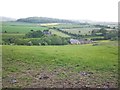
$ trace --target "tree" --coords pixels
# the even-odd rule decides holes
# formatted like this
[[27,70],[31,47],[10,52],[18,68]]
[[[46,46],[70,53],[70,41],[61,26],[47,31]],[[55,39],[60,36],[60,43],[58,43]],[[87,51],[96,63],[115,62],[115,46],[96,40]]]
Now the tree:
[[81,31],[78,32],[81,33]]
[[26,34],[25,37],[30,38],[39,38],[43,36],[44,35],[42,31],[38,30],[40,31],[33,31]]
[[26,39],[16,39],[15,42],[16,45],[28,45],[28,42],[30,42]]
[[30,40],[27,44],[28,46],[32,46],[33,44]]
[[102,33],[104,37],[106,35],[107,31],[105,28],[101,28],[99,31],[99,33]]
[[106,39],[117,40],[118,36],[118,32],[114,30],[110,31],[107,33],[106,34],[104,37]]
[[51,41],[50,37],[44,37],[43,40],[45,42],[49,45],[51,45]]
[[62,39],[58,36],[52,36],[51,39],[51,45],[62,45]]
[[6,33],[7,33],[7,31],[3,32]]
[[95,32],[96,34],[95,30],[92,30],[91,33],[92,36],[95,36]]
[[35,30],[30,30],[31,32]]

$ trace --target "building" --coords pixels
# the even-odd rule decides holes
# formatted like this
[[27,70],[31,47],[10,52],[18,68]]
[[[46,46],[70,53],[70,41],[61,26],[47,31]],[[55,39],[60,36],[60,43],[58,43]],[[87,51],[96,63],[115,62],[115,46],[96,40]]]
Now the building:
[[80,44],[79,40],[75,39],[70,39],[70,43],[73,44]]
[[51,32],[48,30],[44,30],[43,33],[45,35],[51,35]]
[[79,39],[81,40],[75,39],[70,39],[70,44],[89,44],[93,42],[91,40]]

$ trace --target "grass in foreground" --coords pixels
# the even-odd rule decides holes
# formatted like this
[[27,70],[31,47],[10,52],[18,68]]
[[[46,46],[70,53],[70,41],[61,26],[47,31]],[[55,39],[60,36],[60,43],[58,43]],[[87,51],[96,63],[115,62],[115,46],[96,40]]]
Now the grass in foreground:
[[59,87],[109,87],[117,87],[117,80],[118,56],[118,52],[117,46],[113,46],[103,45],[99,46],[85,45],[69,45],[65,46],[3,46],[3,87]]

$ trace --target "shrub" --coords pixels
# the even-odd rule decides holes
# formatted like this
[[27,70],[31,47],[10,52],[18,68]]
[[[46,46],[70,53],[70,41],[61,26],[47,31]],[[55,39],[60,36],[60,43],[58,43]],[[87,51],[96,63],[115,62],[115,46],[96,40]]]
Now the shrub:
[[40,31],[33,31],[26,34],[25,37],[30,38],[38,38],[43,36],[43,32],[39,30]]

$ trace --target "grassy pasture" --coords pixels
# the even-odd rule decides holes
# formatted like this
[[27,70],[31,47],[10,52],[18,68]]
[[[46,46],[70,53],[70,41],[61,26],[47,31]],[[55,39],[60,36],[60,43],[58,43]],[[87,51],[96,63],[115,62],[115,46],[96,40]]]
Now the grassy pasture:
[[51,29],[49,30],[53,33],[51,34],[55,34],[62,37],[71,37],[68,35],[63,33],[53,29]]
[[[108,84],[110,88],[111,87],[117,87],[118,81],[117,83],[118,58],[118,48],[117,43],[116,41],[102,40],[98,42],[97,41],[98,45],[96,46],[92,46],[92,44],[82,45],[77,45],[55,46],[15,46],[5,45],[1,46],[3,51],[2,56],[2,64],[3,73],[2,77],[3,81],[3,87],[56,87],[84,87],[88,86],[89,87],[107,87]],[[4,38],[13,37],[17,38],[21,38],[24,37],[25,33],[29,32],[31,29],[36,30],[43,30],[47,28],[48,27],[41,27],[40,25],[25,23],[11,22],[13,23],[5,22],[7,23],[3,23],[3,32],[8,31],[1,36]],[[88,31],[91,31],[92,28],[85,28],[89,26],[83,27],[79,25],[65,24],[67,25],[60,24],[58,25],[51,25],[51,27],[55,26],[56,27],[71,28],[69,29],[63,29],[66,30],[72,33],[78,33],[79,29],[81,32],[81,34],[89,34]],[[63,37],[69,37],[69,36],[65,34],[55,30],[51,29],[50,31],[54,34],[56,34]],[[75,27],[82,27],[80,28],[71,29]],[[14,83],[13,81],[15,78],[16,82]],[[46,78],[43,77],[45,74]]]
[[[91,31],[96,28],[75,28],[71,29],[61,29],[70,33],[83,35],[88,34],[86,35],[91,35]],[[79,32],[80,30],[80,34]]]
[[6,32],[9,33],[23,33],[24,34],[30,32],[30,30],[43,30],[48,28],[46,27],[42,27],[38,25],[34,24],[24,23],[17,22],[9,23],[11,22],[6,22],[2,24],[2,32],[8,31]]
[[22,38],[26,35],[24,34],[15,34],[11,33],[11,34],[6,33],[1,35],[3,36],[1,37],[5,38],[9,38],[7,37],[11,38],[13,37],[16,38]]
[[[11,36],[16,37],[22,36],[23,38],[23,34],[24,35],[29,32],[31,31],[29,30],[44,30],[49,28],[47,27],[43,27],[39,25],[35,24],[24,23],[16,22],[4,22],[2,26],[2,32],[8,31],[6,32],[8,33],[3,33],[3,38],[6,37],[4,38],[9,37],[13,37]],[[51,29],[50,30],[53,34],[57,34],[58,36],[67,37],[71,37],[61,32]],[[55,26],[53,23],[52,26]]]
[[[109,87],[117,87],[117,79],[118,59],[118,49],[116,45],[106,44],[109,43],[117,43],[109,41],[107,42],[102,41],[98,43],[105,43],[104,45],[92,46],[92,44],[84,45],[76,45],[56,46],[3,46],[3,61],[2,59],[3,65],[3,87],[83,87],[87,85],[90,87],[103,87],[109,83]],[[11,78],[15,78],[17,82],[12,84],[10,83]],[[43,75],[47,75],[48,79],[40,79],[39,77]],[[85,75],[80,74],[83,72],[89,72],[89,74]]]
[[[66,29],[79,28],[91,27],[88,25],[84,25],[78,24],[71,24],[73,23],[69,24],[71,23],[67,24],[63,23],[65,24],[59,24],[54,26],[54,27]],[[92,28],[94,26],[91,25]],[[51,27],[53,27],[52,25]]]

